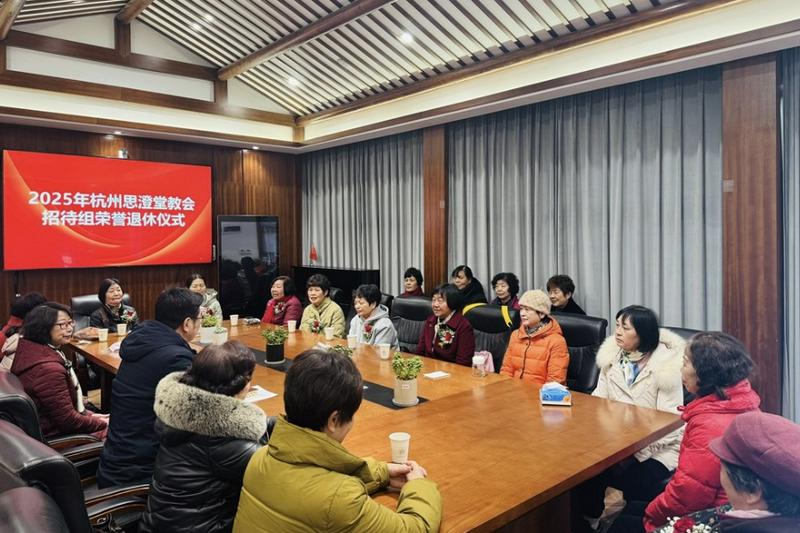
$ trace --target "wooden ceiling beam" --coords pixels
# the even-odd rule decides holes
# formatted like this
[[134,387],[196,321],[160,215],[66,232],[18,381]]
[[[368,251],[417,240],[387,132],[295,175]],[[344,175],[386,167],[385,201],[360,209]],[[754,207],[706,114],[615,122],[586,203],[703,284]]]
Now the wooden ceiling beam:
[[5,39],[13,24],[17,16],[25,4],[25,0],[5,0],[0,7],[0,40]]
[[117,20],[125,24],[129,24],[154,1],[152,0],[130,0],[118,13],[116,16]]
[[325,16],[295,32],[284,37],[254,52],[219,70],[218,76],[220,80],[227,80],[235,77],[281,53],[301,45],[326,33],[346,24],[387,4],[391,3],[396,0],[355,0],[346,6]]

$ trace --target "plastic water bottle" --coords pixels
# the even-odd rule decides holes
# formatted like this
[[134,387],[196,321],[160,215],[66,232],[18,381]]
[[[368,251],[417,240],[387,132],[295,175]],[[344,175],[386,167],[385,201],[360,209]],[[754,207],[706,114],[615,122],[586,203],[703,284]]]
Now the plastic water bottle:
[[482,378],[486,376],[485,367],[484,369],[485,360],[485,356],[479,355],[475,355],[472,359],[472,376]]

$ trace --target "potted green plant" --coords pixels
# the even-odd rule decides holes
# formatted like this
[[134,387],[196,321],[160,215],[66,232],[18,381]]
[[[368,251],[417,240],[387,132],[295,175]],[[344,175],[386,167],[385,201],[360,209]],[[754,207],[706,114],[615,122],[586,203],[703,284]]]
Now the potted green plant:
[[280,364],[285,361],[284,352],[284,344],[287,339],[289,334],[287,328],[283,327],[265,329],[260,333],[266,342],[266,364]]
[[214,336],[214,332],[219,322],[217,317],[214,315],[212,310],[208,308],[203,308],[201,316],[201,320],[200,343],[204,344],[208,344],[212,343]]
[[391,365],[396,377],[395,382],[393,403],[400,406],[409,406],[416,405],[419,401],[417,394],[417,378],[422,369],[423,364],[422,359],[418,356],[413,356],[405,359],[400,352],[395,352]]
[[216,345],[221,345],[228,341],[228,330],[221,326],[222,325],[217,325],[214,330],[213,339],[213,343]]

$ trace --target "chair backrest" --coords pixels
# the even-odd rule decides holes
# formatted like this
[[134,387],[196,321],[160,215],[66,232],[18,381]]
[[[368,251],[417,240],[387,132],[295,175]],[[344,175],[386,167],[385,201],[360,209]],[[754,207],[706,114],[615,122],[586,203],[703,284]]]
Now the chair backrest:
[[479,305],[471,308],[464,316],[473,327],[475,340],[475,351],[489,351],[492,355],[495,371],[499,373],[511,334],[516,328],[515,324],[519,323],[518,311],[507,306],[487,305]]
[[[8,489],[0,492],[0,524],[3,524],[2,531],[9,533],[27,533],[31,532],[44,533],[69,533],[68,527],[60,510],[53,500],[44,492],[35,488],[25,486],[21,481],[17,480],[21,486]],[[9,473],[2,472],[0,477],[12,477]]]
[[0,370],[0,420],[5,420],[21,428],[26,434],[40,442],[44,442],[36,408],[34,402],[27,394],[18,378],[10,372]]
[[[89,326],[89,319],[92,313],[102,305],[96,294],[85,295],[72,297],[70,305],[76,323],[75,328],[76,331]],[[125,305],[132,306],[129,294],[124,293],[122,301]]]
[[17,477],[28,486],[40,488],[48,494],[60,509],[70,533],[88,533],[92,531],[89,521],[79,474],[72,462],[51,448],[25,434],[21,429],[7,421],[0,421],[0,470]]
[[423,330],[425,320],[433,314],[431,306],[431,299],[424,296],[415,296],[394,299],[390,315],[398,335],[398,341],[400,346],[400,350],[406,352],[414,352]]
[[383,293],[381,293],[381,297],[380,304],[385,306],[386,307],[388,311],[390,316],[391,316],[391,309],[393,304],[394,296],[389,294]]
[[553,316],[560,325],[570,353],[570,361],[567,374],[567,386],[572,390],[580,392],[591,393],[596,386],[599,378],[599,370],[596,364],[596,356],[598,348],[605,338],[608,324],[607,319],[575,314],[554,312]]

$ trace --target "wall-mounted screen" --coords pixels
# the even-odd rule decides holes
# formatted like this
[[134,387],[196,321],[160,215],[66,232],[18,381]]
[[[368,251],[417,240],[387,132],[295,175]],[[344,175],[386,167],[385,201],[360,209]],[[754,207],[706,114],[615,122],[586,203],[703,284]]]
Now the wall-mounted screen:
[[211,168],[203,166],[5,150],[3,160],[3,232],[4,269],[9,270],[202,263],[211,261]]

